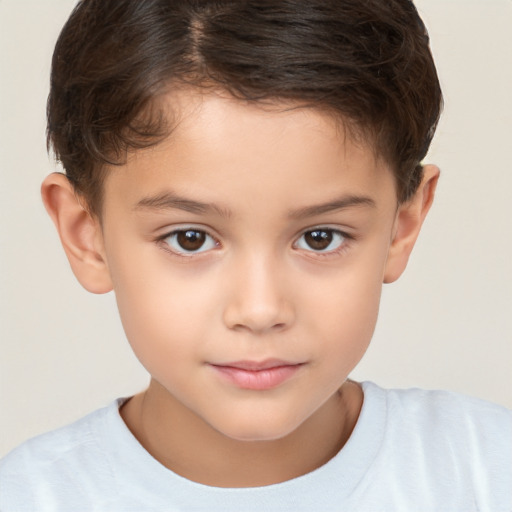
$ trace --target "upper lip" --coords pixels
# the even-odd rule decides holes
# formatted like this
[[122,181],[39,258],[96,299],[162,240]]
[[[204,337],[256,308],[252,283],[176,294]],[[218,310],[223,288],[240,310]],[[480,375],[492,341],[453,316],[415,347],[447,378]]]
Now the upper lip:
[[213,364],[213,366],[239,369],[249,371],[258,371],[267,370],[280,367],[287,366],[297,366],[302,363],[298,363],[276,359],[265,359],[267,360],[259,361],[245,360],[223,363]]

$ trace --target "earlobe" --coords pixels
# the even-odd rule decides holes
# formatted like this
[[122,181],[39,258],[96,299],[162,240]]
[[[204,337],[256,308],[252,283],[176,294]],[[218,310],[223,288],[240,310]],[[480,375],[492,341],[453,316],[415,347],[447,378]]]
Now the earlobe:
[[424,170],[423,179],[418,189],[412,198],[400,206],[397,212],[393,233],[393,238],[390,246],[383,279],[383,283],[391,283],[398,279],[405,269],[409,258],[419,233],[424,220],[432,204],[440,172],[436,166],[430,165],[425,165]]
[[64,174],[53,173],[43,181],[41,191],[43,202],[56,227],[73,272],[84,288],[93,293],[106,293],[112,290],[112,284],[104,252],[101,228],[99,220],[93,217],[81,204],[70,182]]

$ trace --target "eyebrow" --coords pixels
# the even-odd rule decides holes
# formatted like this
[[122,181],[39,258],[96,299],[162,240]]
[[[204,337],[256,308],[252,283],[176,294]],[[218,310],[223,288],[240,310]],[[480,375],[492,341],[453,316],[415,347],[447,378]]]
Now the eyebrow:
[[361,196],[349,195],[333,200],[329,202],[305,207],[289,211],[289,217],[295,219],[302,219],[315,216],[334,211],[341,210],[353,207],[364,206],[375,208],[376,204],[372,198],[365,196]]
[[230,211],[217,205],[214,203],[206,203],[182,197],[172,192],[164,192],[164,193],[153,196],[146,197],[142,199],[135,205],[134,210],[144,210],[148,209],[153,210],[160,210],[177,209],[196,214],[208,214],[206,213],[214,212],[223,217],[229,217],[232,215]]
[[[223,217],[232,217],[232,212],[228,209],[220,206],[214,203],[207,203],[182,197],[172,192],[164,192],[164,193],[143,198],[135,205],[134,210],[160,210],[177,209],[189,212],[195,214],[202,214],[215,213]],[[352,207],[364,206],[375,208],[376,204],[374,200],[369,197],[349,195],[325,203],[299,208],[288,212],[289,218],[298,220]]]

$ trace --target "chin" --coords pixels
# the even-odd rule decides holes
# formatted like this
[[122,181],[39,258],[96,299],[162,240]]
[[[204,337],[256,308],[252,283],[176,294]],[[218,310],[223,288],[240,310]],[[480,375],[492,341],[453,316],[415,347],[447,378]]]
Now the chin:
[[266,442],[275,441],[284,438],[293,432],[299,425],[282,422],[280,423],[276,421],[269,422],[253,419],[252,422],[243,421],[237,424],[225,425],[221,428],[216,428],[220,433],[233,440],[243,442]]

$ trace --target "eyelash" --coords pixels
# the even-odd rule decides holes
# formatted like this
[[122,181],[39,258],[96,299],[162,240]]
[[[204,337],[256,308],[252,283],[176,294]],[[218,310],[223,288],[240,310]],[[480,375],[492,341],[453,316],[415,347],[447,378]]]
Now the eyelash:
[[342,237],[339,246],[334,249],[328,250],[330,251],[324,250],[316,251],[312,248],[303,250],[309,257],[320,258],[326,258],[335,257],[340,255],[347,251],[351,244],[355,239],[355,237],[341,230],[324,226],[317,226],[312,228],[309,228],[301,233],[294,245],[295,246],[302,237],[308,233],[321,232],[327,232]]
[[194,251],[186,252],[184,249],[183,252],[174,250],[170,246],[170,244],[165,241],[172,237],[177,236],[181,233],[194,232],[203,234],[207,237],[214,241],[215,246],[221,245],[218,240],[203,229],[192,227],[194,226],[188,226],[183,228],[173,230],[163,235],[158,237],[156,241],[166,251],[176,256],[186,258],[190,258],[198,255],[204,252],[208,252],[210,249],[193,252]]
[[[336,256],[347,250],[349,245],[356,237],[338,229],[324,226],[316,226],[303,231],[296,240],[293,245],[295,246],[302,237],[309,233],[318,232],[328,232],[340,236],[342,240],[339,247],[328,251],[322,250],[316,251],[313,249],[302,249],[312,254],[316,257],[324,258],[329,257]],[[201,233],[212,240],[216,246],[221,245],[219,241],[205,230],[191,226],[173,230],[157,238],[156,241],[164,250],[176,256],[186,258],[190,258],[210,251],[211,249],[197,251],[183,252],[173,250],[166,241],[169,237],[177,236],[181,233],[192,232]]]

